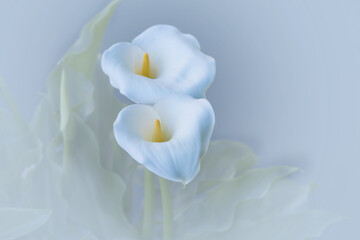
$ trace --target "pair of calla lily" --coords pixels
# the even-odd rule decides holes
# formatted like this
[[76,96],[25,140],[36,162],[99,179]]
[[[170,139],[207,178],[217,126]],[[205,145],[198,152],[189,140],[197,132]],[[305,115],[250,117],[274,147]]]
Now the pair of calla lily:
[[103,55],[102,62],[103,71],[108,75],[112,86],[119,89],[121,93],[137,104],[131,105],[121,110],[114,124],[114,134],[119,145],[125,150],[137,161],[143,165],[149,170],[159,176],[166,179],[187,184],[196,176],[200,168],[200,159],[207,150],[215,121],[214,112],[209,102],[205,98],[205,92],[215,77],[215,60],[201,52],[199,42],[191,35],[181,33],[176,27],[165,25],[156,25],[148,29],[138,36],[130,43],[118,43],[109,48]]

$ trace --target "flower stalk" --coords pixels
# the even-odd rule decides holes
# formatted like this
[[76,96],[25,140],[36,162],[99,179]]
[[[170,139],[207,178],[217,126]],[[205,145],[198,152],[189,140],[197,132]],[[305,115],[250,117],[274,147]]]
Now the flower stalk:
[[144,240],[148,240],[152,239],[153,235],[153,231],[154,209],[154,190],[155,192],[154,185],[154,174],[145,168],[145,172],[144,197],[144,205],[143,226],[143,232],[142,230]]
[[169,181],[163,178],[159,177],[160,186],[162,203],[163,219],[163,240],[172,240],[173,236],[173,216],[171,199],[171,195],[170,190]]
[[[162,205],[163,217],[163,240],[172,240],[173,236],[173,216],[171,198],[170,188],[168,180],[165,179],[161,177],[159,177],[160,188],[161,192]],[[160,121],[156,119],[154,124],[155,134],[154,141],[157,142],[163,142],[163,135],[162,133]]]

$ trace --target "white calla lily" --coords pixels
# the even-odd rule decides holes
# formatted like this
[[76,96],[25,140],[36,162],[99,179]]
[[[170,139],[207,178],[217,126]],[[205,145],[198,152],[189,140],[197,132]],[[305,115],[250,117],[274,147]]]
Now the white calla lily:
[[[162,98],[170,94],[179,93],[189,95],[195,98],[204,98],[207,89],[213,80],[215,75],[215,60],[211,57],[204,54],[200,51],[200,45],[193,35],[181,33],[177,28],[167,25],[156,25],[148,29],[138,36],[130,43],[121,42],[116,44],[111,47],[103,54],[102,61],[102,66],[103,70],[109,77],[112,86],[120,90],[121,93],[136,103],[153,104]],[[144,64],[148,65],[147,72],[144,73]]]
[[164,98],[157,102],[154,106],[150,106],[139,104],[131,105],[121,110],[114,124],[114,131],[117,142],[125,150],[137,161],[142,164],[148,169],[157,175],[166,179],[187,184],[195,177],[199,170],[200,166],[200,159],[207,150],[215,121],[214,112],[209,102],[205,99],[195,99],[186,95],[175,94]]

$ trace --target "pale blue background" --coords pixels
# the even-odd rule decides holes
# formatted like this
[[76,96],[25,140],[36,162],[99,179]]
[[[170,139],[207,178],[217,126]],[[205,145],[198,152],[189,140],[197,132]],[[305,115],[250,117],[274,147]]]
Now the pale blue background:
[[[125,0],[119,5],[105,38],[104,49],[117,41],[129,41],[148,26],[159,23],[173,24],[185,32],[193,33],[199,40],[204,51],[217,59],[217,78],[207,94],[216,111],[217,121],[214,138],[227,138],[239,140],[251,146],[259,157],[260,165],[267,166],[278,164],[299,165],[303,170],[304,179],[311,179],[321,187],[314,193],[312,207],[331,209],[347,217],[344,221],[331,228],[323,235],[322,240],[359,239],[360,167],[360,109],[360,1],[356,0],[194,0],[173,1]],[[82,26],[109,1],[101,0],[7,0],[0,0],[0,73],[7,81],[26,115],[30,117],[44,90],[46,77],[63,53],[77,37]]]

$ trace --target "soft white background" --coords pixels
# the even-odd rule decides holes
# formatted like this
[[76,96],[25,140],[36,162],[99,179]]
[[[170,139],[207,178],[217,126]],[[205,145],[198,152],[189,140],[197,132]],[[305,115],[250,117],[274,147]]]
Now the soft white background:
[[[287,164],[299,166],[303,169],[302,178],[317,182],[320,188],[314,193],[311,205],[318,208],[330,209],[346,217],[344,221],[332,227],[322,236],[321,240],[359,239],[360,195],[359,191],[360,175],[360,94],[360,0],[186,0],[180,1],[152,0],[124,0],[119,6],[111,23],[104,42],[104,49],[117,41],[129,41],[149,26],[160,23],[173,24],[185,32],[194,34],[200,42],[204,51],[217,60],[217,78],[207,94],[214,107],[217,118],[214,139],[224,138],[239,140],[251,146],[258,156],[261,166],[271,166],[279,164]],[[82,26],[109,1],[101,0],[0,0],[0,72],[14,93],[26,116],[30,118],[45,89],[45,79],[58,60],[77,37]]]

